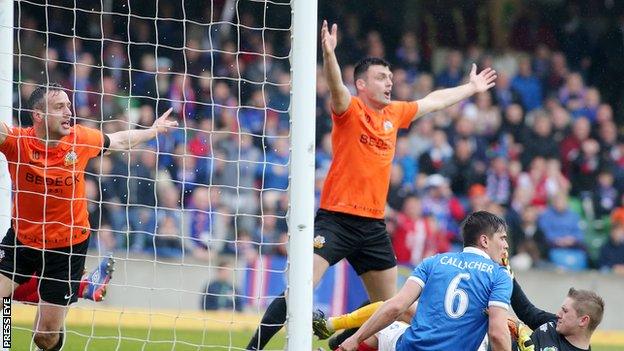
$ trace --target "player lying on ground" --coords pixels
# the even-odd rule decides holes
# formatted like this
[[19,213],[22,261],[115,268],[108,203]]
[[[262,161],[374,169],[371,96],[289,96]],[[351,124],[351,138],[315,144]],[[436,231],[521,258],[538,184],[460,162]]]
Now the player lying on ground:
[[[98,266],[94,270],[89,273],[85,272],[81,280],[77,293],[77,297],[94,301],[99,302],[103,300],[106,294],[108,285],[113,273],[115,261],[111,255],[103,258]],[[13,300],[32,304],[36,304],[40,302],[39,288],[40,278],[38,275],[32,275],[29,281],[18,286],[14,291],[12,296]]]
[[[542,310],[534,306],[527,298],[517,281],[513,278],[513,290],[511,300],[511,305],[520,320],[512,317],[508,317],[508,324],[512,337],[517,342],[519,351],[534,351],[554,347],[561,351],[568,351],[589,350],[591,336],[601,321],[604,309],[604,302],[598,295],[590,291],[570,289],[559,311],[556,315]],[[321,311],[315,311],[313,324],[314,334],[321,339],[325,339],[331,336],[336,330],[360,327],[384,302],[378,302],[366,306],[350,313],[336,317],[325,318]],[[401,320],[409,320],[414,317],[409,313],[415,313],[416,309],[412,307]],[[505,258],[502,264],[508,267],[508,262]],[[526,324],[519,321],[523,320]]]

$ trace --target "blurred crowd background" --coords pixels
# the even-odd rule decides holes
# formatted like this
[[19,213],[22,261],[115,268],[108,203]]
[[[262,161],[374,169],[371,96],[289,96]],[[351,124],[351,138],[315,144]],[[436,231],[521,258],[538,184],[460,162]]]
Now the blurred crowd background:
[[[353,66],[362,56],[380,56],[391,62],[394,75],[393,100],[417,100],[435,89],[461,85],[473,61],[481,68],[492,67],[498,71],[497,87],[445,110],[424,117],[399,133],[388,198],[387,223],[400,264],[415,265],[429,255],[462,247],[457,227],[468,212],[485,209],[504,217],[509,222],[512,265],[517,269],[597,269],[624,273],[624,139],[621,134],[624,115],[624,7],[613,1],[400,1],[390,6],[384,1],[319,2],[319,17],[339,24],[338,56],[347,86],[354,93]],[[108,132],[150,126],[156,116],[171,106],[181,127],[134,151],[102,157],[91,162],[87,184],[94,245],[103,250],[128,250],[170,260],[188,255],[211,262],[227,262],[231,254],[249,262],[261,255],[286,255],[289,151],[289,45],[290,8],[286,2],[263,3],[242,1],[233,9],[226,0],[213,0],[210,7],[200,2],[184,1],[184,7],[166,1],[138,6],[109,1],[89,1],[51,1],[47,8],[31,3],[16,3],[15,125],[31,124],[26,99],[37,84],[59,81],[71,91],[77,122]],[[316,188],[317,202],[331,159],[329,94],[319,63],[317,79],[316,140]]]

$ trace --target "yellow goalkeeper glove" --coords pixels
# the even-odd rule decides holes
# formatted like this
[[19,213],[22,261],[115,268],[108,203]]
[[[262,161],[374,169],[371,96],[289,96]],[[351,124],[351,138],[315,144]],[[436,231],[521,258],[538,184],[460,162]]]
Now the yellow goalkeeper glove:
[[512,279],[514,278],[514,275],[509,262],[508,251],[505,251],[505,252],[501,260],[501,265],[506,268],[508,272]]
[[531,339],[532,331],[529,327],[522,323],[518,320],[510,317],[507,321],[508,326],[512,339],[516,341],[518,345],[520,351],[535,351],[535,347]]

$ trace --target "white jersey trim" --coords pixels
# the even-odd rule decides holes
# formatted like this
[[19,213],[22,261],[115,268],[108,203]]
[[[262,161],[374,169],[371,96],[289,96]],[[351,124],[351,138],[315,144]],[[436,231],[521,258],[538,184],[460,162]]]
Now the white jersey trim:
[[497,301],[490,301],[488,304],[488,306],[494,306],[504,308],[505,310],[509,310],[510,308],[509,304],[503,302]]
[[408,276],[408,280],[411,280],[415,282],[422,287],[426,286],[425,285],[425,282],[421,279],[418,277],[414,276],[410,276],[409,278]]

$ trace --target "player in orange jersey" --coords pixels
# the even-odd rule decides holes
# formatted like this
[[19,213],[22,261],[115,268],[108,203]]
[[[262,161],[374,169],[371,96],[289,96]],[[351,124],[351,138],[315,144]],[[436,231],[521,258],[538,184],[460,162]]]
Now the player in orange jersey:
[[57,83],[35,88],[29,99],[29,105],[32,110],[33,126],[28,128],[10,127],[0,122],[0,152],[4,153],[8,161],[13,190],[13,205],[12,226],[0,244],[0,296],[9,297],[17,286],[28,281],[35,272],[40,278],[39,290],[40,300],[37,316],[35,320],[33,341],[42,350],[56,350],[61,348],[63,340],[62,328],[69,305],[77,300],[77,294],[84,268],[90,230],[85,192],[84,172],[89,160],[109,151],[128,150],[134,146],[154,138],[157,134],[177,125],[177,121],[168,120],[171,109],[157,119],[150,129],[123,131],[106,135],[99,131],[76,124],[72,126],[72,113],[70,100],[63,87]]
[[[313,273],[313,284],[318,284],[328,267],[346,257],[360,276],[372,302],[388,299],[395,295],[397,278],[396,260],[383,218],[398,130],[409,126],[412,121],[425,114],[443,109],[477,93],[486,91],[495,85],[496,72],[489,67],[478,73],[476,65],[472,66],[468,83],[452,88],[435,91],[419,100],[408,102],[391,100],[393,75],[387,62],[379,58],[364,58],[355,67],[354,74],[357,96],[352,96],[343,82],[339,65],[334,51],[337,44],[337,24],[330,28],[324,20],[321,31],[321,41],[323,53],[324,73],[330,91],[333,126],[332,133],[333,159],[322,191],[320,207],[315,217],[315,227]],[[270,304],[257,331],[247,346],[248,350],[262,349],[283,324],[286,316],[286,303],[283,294]]]

